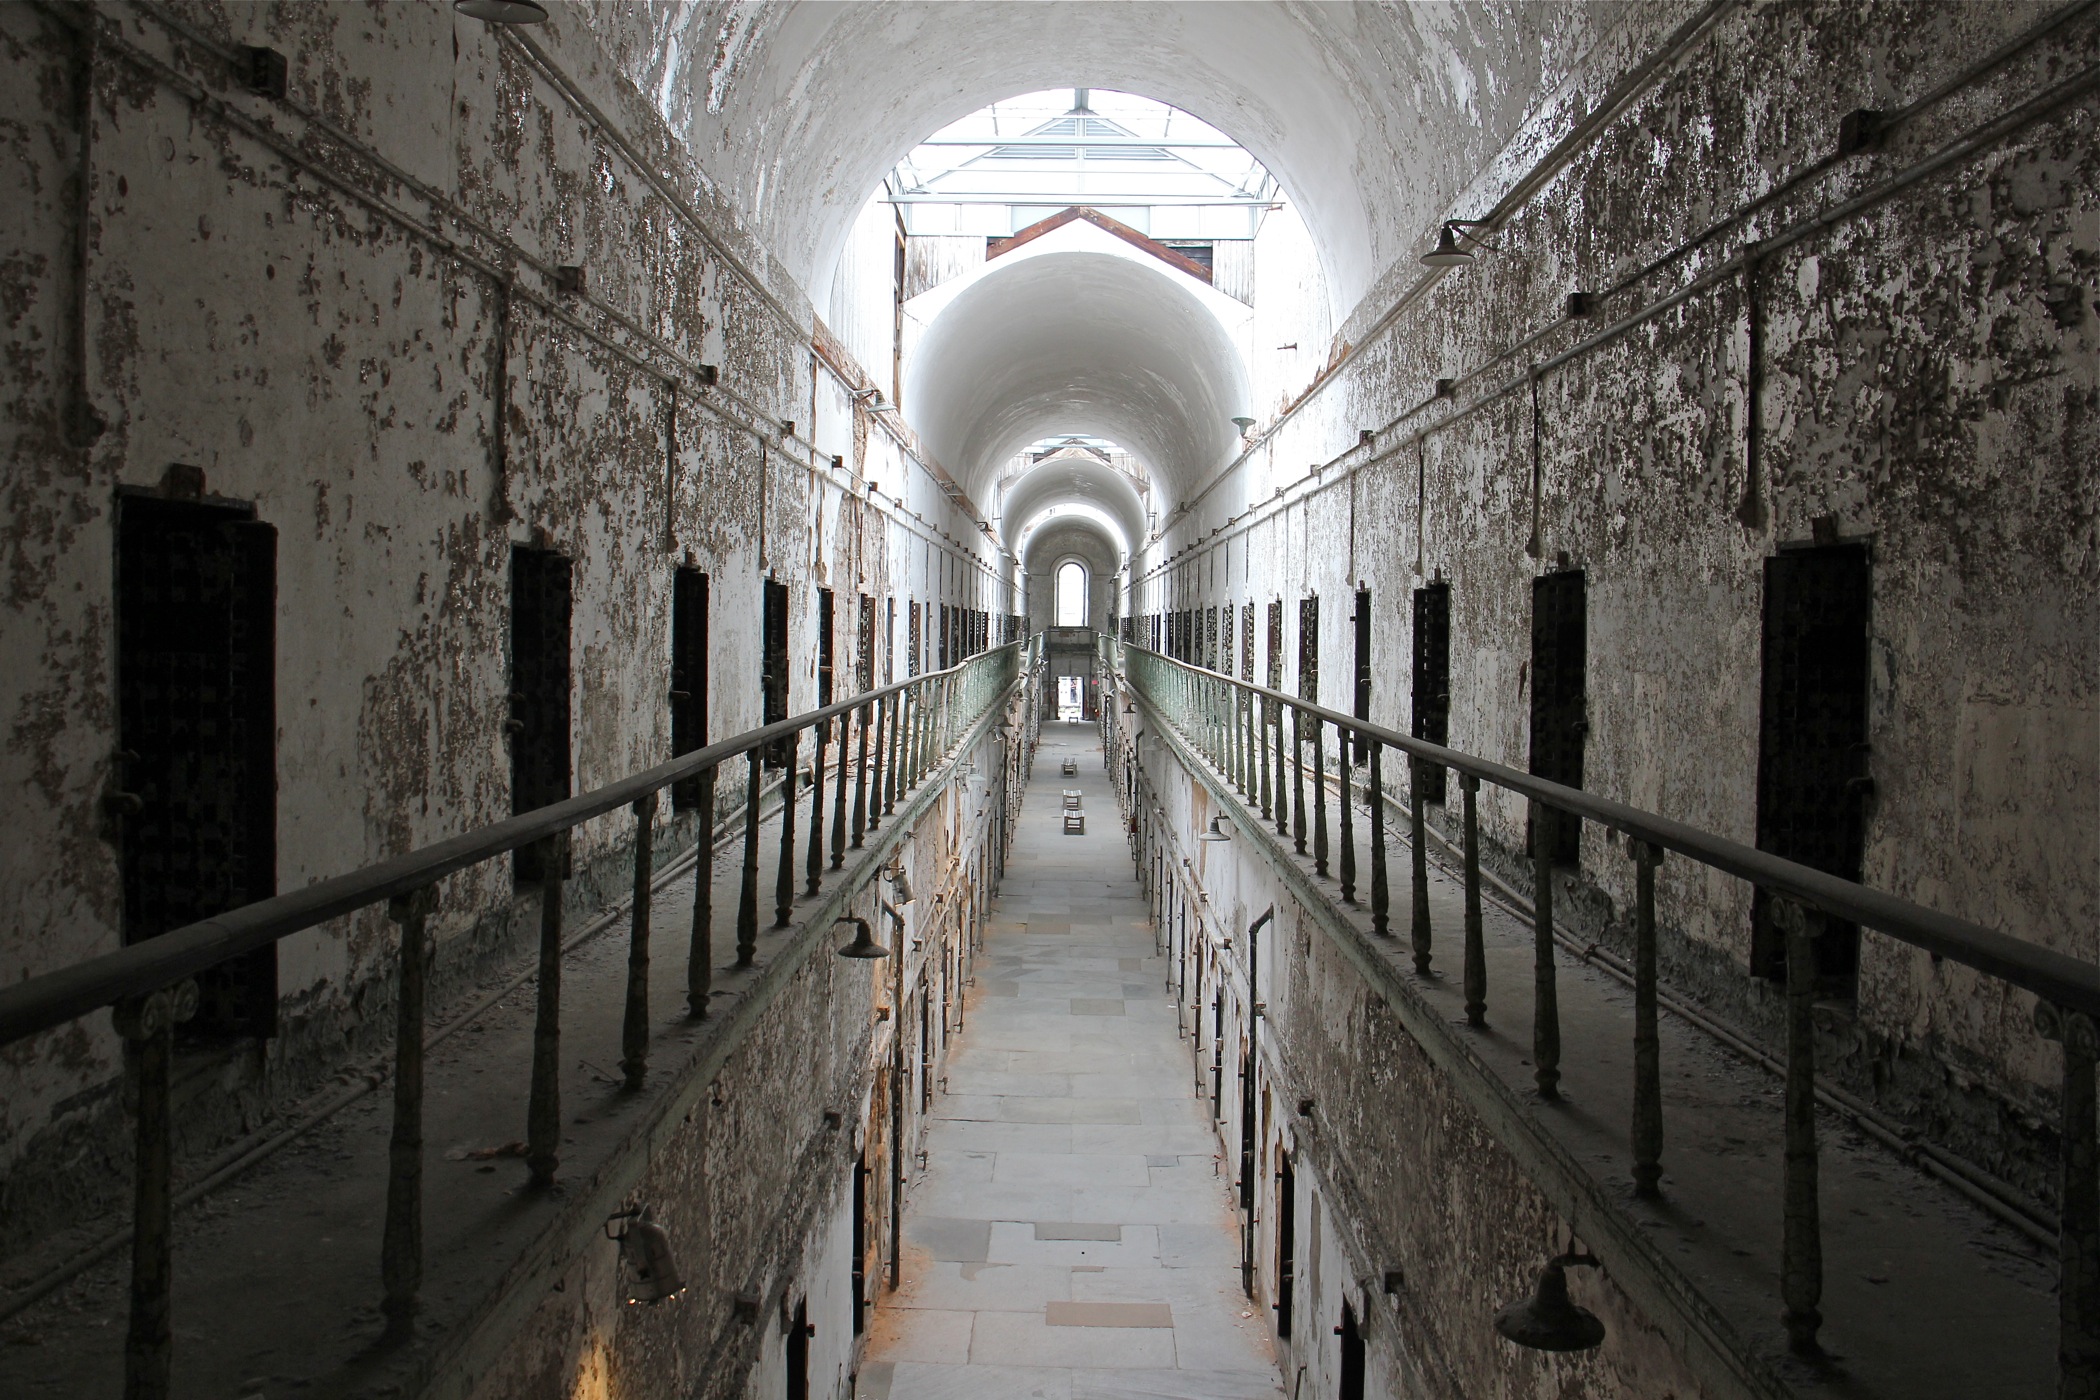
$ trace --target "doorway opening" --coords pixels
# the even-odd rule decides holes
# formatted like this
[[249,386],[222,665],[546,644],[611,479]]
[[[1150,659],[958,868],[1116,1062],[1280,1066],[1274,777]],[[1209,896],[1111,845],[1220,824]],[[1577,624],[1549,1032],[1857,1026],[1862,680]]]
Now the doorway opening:
[[[1571,788],[1582,787],[1586,730],[1586,578],[1581,570],[1563,570],[1534,579],[1530,767],[1531,773]],[[1563,812],[1555,819],[1550,861],[1570,866],[1578,861],[1580,821]]]
[[1082,718],[1085,678],[1077,675],[1066,675],[1057,677],[1057,717],[1063,721],[1077,721]]
[[[1866,807],[1871,790],[1868,768],[1869,638],[1872,560],[1865,544],[1851,543],[1788,550],[1766,560],[1765,578],[1757,829],[1757,847],[1847,880],[1861,878]],[[1828,919],[1814,943],[1820,996],[1847,1000],[1856,995],[1859,931],[1853,923]],[[1753,905],[1753,969],[1768,978],[1785,976],[1785,946],[1765,890],[1757,889]]]
[[[276,894],[275,527],[254,520],[252,508],[127,494],[119,498],[117,541],[118,743],[121,780],[120,856],[124,942],[136,943]],[[184,1039],[214,1040],[276,1033],[277,961],[274,943],[198,973],[199,1009],[182,1030]]]
[[[571,702],[572,564],[568,558],[549,550],[518,546],[512,549],[511,679],[510,717],[513,812],[518,815],[569,797],[571,779]],[[519,884],[537,884],[549,874],[540,868],[541,847],[535,842],[514,851],[514,874]]]

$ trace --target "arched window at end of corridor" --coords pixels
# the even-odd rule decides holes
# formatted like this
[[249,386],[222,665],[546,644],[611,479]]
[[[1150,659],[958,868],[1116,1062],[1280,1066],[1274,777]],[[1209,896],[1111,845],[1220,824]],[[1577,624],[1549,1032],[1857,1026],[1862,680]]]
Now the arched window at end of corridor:
[[1088,625],[1088,582],[1086,568],[1077,561],[1067,561],[1058,567],[1055,576],[1055,596],[1054,625],[1061,627],[1079,627]]

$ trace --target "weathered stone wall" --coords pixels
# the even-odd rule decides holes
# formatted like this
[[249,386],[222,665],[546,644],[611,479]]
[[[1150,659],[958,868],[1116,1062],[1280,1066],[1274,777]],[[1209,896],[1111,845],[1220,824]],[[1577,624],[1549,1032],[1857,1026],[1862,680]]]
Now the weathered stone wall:
[[[1873,542],[1871,776],[1865,883],[2084,959],[2100,954],[2100,556],[2095,553],[2095,408],[2100,405],[2100,171],[2091,86],[2064,88],[2100,54],[2100,32],[2086,15],[1974,72],[1970,67],[2058,13],[2060,6],[1725,5],[1661,67],[1666,31],[1629,21],[1440,217],[1479,217],[1537,173],[1470,267],[1439,275],[1403,266],[1392,299],[1367,301],[1340,333],[1342,363],[1207,492],[1138,567],[1133,613],[1232,601],[1285,601],[1285,684],[1295,685],[1299,597],[1320,595],[1322,700],[1348,709],[1355,587],[1373,596],[1373,718],[1405,730],[1410,720],[1411,590],[1438,576],[1452,582],[1452,745],[1522,769],[1528,756],[1530,579],[1563,561],[1588,572],[1588,788],[1748,843],[1755,839],[1763,559],[1821,529]],[[2030,997],[1867,933],[1855,1026],[1831,1046],[1837,1073],[2036,1191],[2048,1188],[2049,1144],[2019,1141],[2047,1111],[2055,1059],[2030,1028]],[[1751,893],[1745,884],[1672,860],[1659,873],[1672,977],[1753,1024],[1771,1022],[1770,994],[1748,977]],[[1605,934],[1626,919],[1634,874],[1623,850],[1594,827],[1584,831],[1577,922]],[[1837,158],[1839,118],[1858,107],[1898,114],[1878,150]],[[1522,848],[1524,805],[1483,789],[1482,828],[1505,849]],[[1604,294],[1584,320],[1565,314],[1573,291]],[[1758,245],[1754,276],[1729,260]]]
[[[1295,1173],[1293,1325],[1277,1343],[1286,1381],[1310,1395],[1337,1394],[1341,1346],[1335,1334],[1345,1303],[1363,1327],[1369,1394],[1420,1397],[1517,1396],[1700,1396],[1711,1392],[1648,1316],[1608,1277],[1572,1273],[1574,1297],[1608,1323],[1602,1349],[1562,1358],[1509,1345],[1488,1325],[1499,1307],[1529,1291],[1540,1261],[1568,1247],[1569,1224],[1465,1092],[1397,1013],[1390,996],[1348,951],[1367,937],[1334,918],[1325,900],[1310,901],[1256,850],[1267,837],[1247,830],[1228,844],[1196,841],[1219,808],[1207,787],[1191,780],[1176,749],[1148,732],[1138,745],[1141,868],[1195,1030],[1191,1049],[1200,1062],[1217,1054],[1211,1037],[1222,1038],[1217,1128],[1227,1179],[1238,1178],[1244,1114],[1240,1076],[1254,1045],[1252,1264],[1249,1307],[1274,1323],[1279,1279],[1280,1174],[1287,1157]],[[1223,1008],[1214,1022],[1205,1001],[1215,993]],[[1152,722],[1134,718],[1126,734]]]
[[[119,847],[103,801],[117,787],[112,507],[120,488],[161,489],[171,463],[201,467],[208,495],[249,503],[277,531],[278,888],[290,889],[508,815],[508,551],[517,542],[551,545],[575,561],[573,786],[581,791],[668,756],[668,632],[672,567],[691,563],[712,576],[711,734],[719,738],[758,723],[759,579],[770,571],[791,588],[794,710],[815,703],[816,587],[838,589],[841,648],[852,638],[856,590],[897,601],[936,598],[1004,613],[986,544],[895,435],[870,431],[844,376],[811,353],[808,307],[777,285],[673,137],[572,10],[524,38],[469,20],[438,0],[350,7],[196,2],[156,8],[13,5],[0,12],[0,126],[10,149],[0,244],[7,365],[0,425],[8,586],[0,628],[1,979],[14,983],[120,946]],[[284,1033],[262,1049],[185,1065],[187,1150],[254,1124],[384,1031],[394,931],[377,909],[286,941],[281,955]],[[108,1139],[119,1053],[98,1015],[7,1049],[0,1141],[9,1240],[125,1180]],[[471,872],[441,936],[438,976],[456,981],[512,949],[508,862]],[[626,820],[607,817],[577,833],[580,898],[621,888]],[[246,92],[232,66],[242,44],[274,47],[289,63],[285,100]],[[666,814],[665,847],[691,842],[691,821]],[[559,265],[584,268],[581,294],[558,290]]]
[[[505,1279],[504,1295],[527,1302],[516,1328],[492,1328],[468,1342],[431,1381],[431,1393],[464,1397],[685,1396],[709,1400],[784,1394],[785,1335],[800,1305],[807,1308],[812,1394],[846,1394],[860,1355],[852,1320],[854,1171],[867,1169],[865,1274],[870,1317],[890,1266],[893,1164],[910,1179],[927,1122],[922,1110],[942,1063],[992,882],[1000,818],[993,790],[962,785],[940,792],[914,826],[903,851],[918,897],[896,930],[863,888],[845,906],[870,919],[893,958],[860,962],[831,955],[840,933],[815,924],[777,957],[789,976],[717,1069],[670,1090],[691,1109],[636,1151],[648,1154],[600,1173],[634,1172],[628,1204],[651,1204],[670,1235],[687,1291],[656,1308],[625,1304],[616,1247],[604,1240],[580,1240],[545,1274]],[[1008,750],[989,738],[970,753],[983,772],[997,771]],[[896,1035],[904,1036],[903,1075],[895,1074]],[[921,1059],[921,1017],[931,1057]]]

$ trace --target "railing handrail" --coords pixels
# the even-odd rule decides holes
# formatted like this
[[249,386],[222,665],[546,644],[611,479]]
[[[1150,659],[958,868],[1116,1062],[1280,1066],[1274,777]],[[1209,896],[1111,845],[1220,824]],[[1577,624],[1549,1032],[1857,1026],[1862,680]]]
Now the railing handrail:
[[1104,632],[1099,634],[1117,646],[1164,663],[1205,681],[1221,681],[1250,694],[1282,704],[1435,765],[1471,776],[1557,809],[1598,823],[1790,897],[1830,915],[1864,925],[1937,956],[1945,957],[2040,996],[2057,1007],[2100,1017],[2100,966],[1783,858],[1669,818],[1408,735],[1224,673],[1196,666]]
[[0,989],[0,1047],[132,997],[145,996],[225,961],[357,910],[427,887],[445,876],[573,828],[753,750],[887,698],[963,672],[1001,654],[1027,647],[1026,637],[985,650],[953,666],[902,680],[693,750],[609,784],[308,885],[183,926],[142,941]]

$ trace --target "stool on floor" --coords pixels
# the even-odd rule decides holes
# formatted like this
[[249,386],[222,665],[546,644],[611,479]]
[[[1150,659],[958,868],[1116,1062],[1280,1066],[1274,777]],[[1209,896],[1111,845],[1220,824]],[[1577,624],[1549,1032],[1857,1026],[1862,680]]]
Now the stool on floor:
[[1083,811],[1069,810],[1063,813],[1063,834],[1085,834],[1085,819]]
[[1082,804],[1082,790],[1072,789],[1064,789],[1062,793],[1062,809],[1068,811],[1075,811],[1080,809]]
[[1061,776],[1076,776],[1078,770],[1076,759],[1066,757],[1061,764]]

